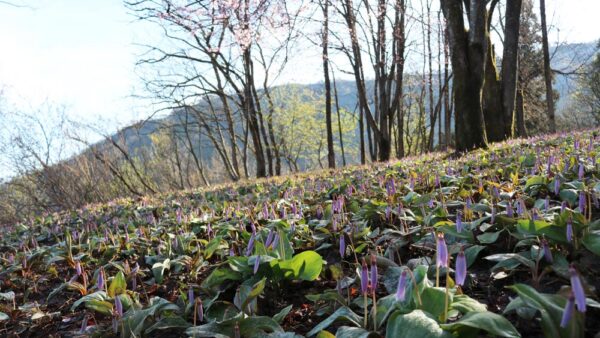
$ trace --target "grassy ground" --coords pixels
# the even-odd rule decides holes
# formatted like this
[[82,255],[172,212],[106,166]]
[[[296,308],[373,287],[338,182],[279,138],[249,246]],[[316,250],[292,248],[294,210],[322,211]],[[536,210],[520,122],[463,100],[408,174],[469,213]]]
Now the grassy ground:
[[[594,336],[600,329],[597,291],[600,286],[600,223],[598,197],[600,190],[597,131],[511,141],[456,157],[441,152],[389,163],[244,182],[200,191],[179,192],[135,200],[124,199],[71,212],[40,216],[28,222],[5,227],[0,234],[0,336],[188,336],[294,337],[298,335],[328,337],[404,336],[408,337],[483,336],[573,337]],[[466,273],[459,266],[464,258]]]

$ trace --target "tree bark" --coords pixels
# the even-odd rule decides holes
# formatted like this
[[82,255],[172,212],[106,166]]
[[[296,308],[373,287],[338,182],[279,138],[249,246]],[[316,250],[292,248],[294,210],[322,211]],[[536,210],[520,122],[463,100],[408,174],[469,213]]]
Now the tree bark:
[[544,64],[544,73],[546,92],[546,98],[549,127],[549,132],[556,132],[555,113],[554,101],[552,85],[552,75],[550,65],[549,49],[548,38],[548,34],[546,21],[545,0],[540,0],[540,11],[542,34],[542,44]]
[[321,4],[324,18],[323,22],[322,41],[322,53],[324,77],[325,97],[325,114],[326,124],[327,146],[328,168],[335,168],[335,157],[333,139],[332,116],[332,104],[331,87],[329,71],[329,66],[328,51],[329,17],[328,13],[329,9],[329,0],[324,0],[324,4]]

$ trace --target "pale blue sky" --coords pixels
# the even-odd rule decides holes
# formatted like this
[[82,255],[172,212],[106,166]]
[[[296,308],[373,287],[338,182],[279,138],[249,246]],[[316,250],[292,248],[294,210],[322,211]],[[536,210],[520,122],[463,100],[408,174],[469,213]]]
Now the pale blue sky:
[[[158,33],[154,27],[136,21],[128,14],[121,0],[12,0],[13,2],[26,4],[31,8],[16,8],[0,4],[0,87],[4,88],[5,100],[15,107],[34,107],[44,100],[67,105],[70,116],[86,121],[95,121],[100,116],[121,124],[147,117],[154,109],[145,102],[129,98],[130,94],[140,91],[140,83],[134,71],[136,56],[142,50],[133,43],[151,42]],[[599,38],[600,32],[597,16],[600,11],[600,0],[548,0],[548,17],[560,28],[560,39],[572,42],[589,41]],[[321,71],[318,63],[314,65],[304,65],[304,72],[290,72],[285,80],[299,82],[320,81]],[[556,39],[556,31],[550,38]]]

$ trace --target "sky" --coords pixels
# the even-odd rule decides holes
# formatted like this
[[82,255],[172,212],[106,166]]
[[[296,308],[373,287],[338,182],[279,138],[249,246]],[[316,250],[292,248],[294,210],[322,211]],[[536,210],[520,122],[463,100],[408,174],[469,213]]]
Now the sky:
[[[145,118],[154,111],[147,101],[136,99],[131,95],[141,93],[141,82],[136,73],[135,61],[143,50],[138,43],[152,42],[158,35],[156,28],[147,24],[135,21],[120,0],[2,0],[0,4],[0,86],[5,102],[18,109],[25,109],[34,107],[42,102],[50,102],[66,106],[68,115],[75,120],[86,121],[96,121],[100,118],[110,121],[115,127]],[[548,20],[560,29],[551,34],[550,39],[573,42],[585,42],[600,38],[597,15],[600,11],[600,0],[547,0]],[[282,81],[303,83],[320,81],[321,71],[319,66],[300,65],[305,71],[287,73]],[[5,4],[6,1],[26,6],[16,7]]]

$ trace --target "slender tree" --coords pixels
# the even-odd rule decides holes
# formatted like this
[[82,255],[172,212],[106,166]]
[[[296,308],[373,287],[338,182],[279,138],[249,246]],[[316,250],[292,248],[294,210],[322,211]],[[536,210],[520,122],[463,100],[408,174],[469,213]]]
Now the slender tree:
[[544,75],[546,90],[546,98],[547,110],[549,125],[550,132],[556,132],[555,112],[554,101],[554,95],[552,87],[552,74],[550,66],[550,60],[548,40],[548,32],[546,20],[546,9],[545,0],[540,0],[540,13],[542,37],[542,44],[544,64]]

